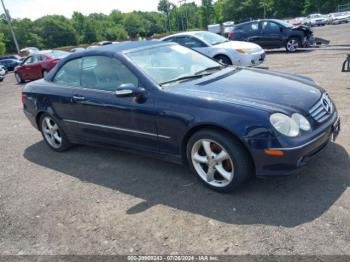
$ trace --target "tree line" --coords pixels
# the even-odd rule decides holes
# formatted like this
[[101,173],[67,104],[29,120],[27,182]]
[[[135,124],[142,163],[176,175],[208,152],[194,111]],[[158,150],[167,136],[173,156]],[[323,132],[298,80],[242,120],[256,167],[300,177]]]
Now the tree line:
[[[107,40],[120,41],[131,39],[154,37],[160,36],[167,33],[187,30],[204,29],[211,23],[220,23],[226,21],[233,21],[237,22],[251,18],[286,18],[304,15],[314,12],[328,13],[335,12],[339,4],[346,4],[349,0],[215,0],[202,0],[200,7],[190,0],[179,7],[168,0],[160,0],[158,6],[158,12],[146,12],[136,11],[128,13],[123,13],[118,10],[112,10],[109,14],[95,13],[85,15],[75,11],[70,19],[60,15],[48,15],[35,20],[25,18],[11,20],[20,48],[34,46],[41,49],[45,49],[86,44]],[[0,54],[16,52],[12,37],[4,13],[0,17]]]

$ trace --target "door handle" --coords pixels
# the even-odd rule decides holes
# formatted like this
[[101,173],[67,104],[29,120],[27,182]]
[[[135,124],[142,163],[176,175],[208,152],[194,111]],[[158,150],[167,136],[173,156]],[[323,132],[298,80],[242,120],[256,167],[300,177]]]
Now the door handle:
[[80,102],[85,101],[85,97],[76,95],[75,94],[72,98],[72,101],[77,103]]

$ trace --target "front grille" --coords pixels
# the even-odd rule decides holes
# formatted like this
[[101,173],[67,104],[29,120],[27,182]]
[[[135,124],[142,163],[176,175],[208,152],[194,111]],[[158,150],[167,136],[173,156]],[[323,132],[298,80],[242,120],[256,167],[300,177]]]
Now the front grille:
[[334,107],[332,102],[329,97],[327,93],[324,93],[321,98],[309,111],[310,115],[318,122],[321,123],[325,121],[333,112],[334,111]]

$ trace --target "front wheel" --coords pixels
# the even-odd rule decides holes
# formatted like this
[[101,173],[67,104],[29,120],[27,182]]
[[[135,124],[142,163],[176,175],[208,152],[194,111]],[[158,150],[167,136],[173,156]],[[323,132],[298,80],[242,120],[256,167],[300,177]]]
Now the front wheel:
[[299,38],[293,37],[289,39],[288,40],[286,44],[286,48],[287,52],[296,52],[297,50],[301,45]]
[[224,55],[219,55],[215,57],[215,61],[216,60],[222,64],[228,65],[232,65],[232,62],[230,58]]
[[226,133],[210,129],[196,132],[189,140],[187,147],[187,157],[189,165],[193,173],[209,188],[219,192],[231,192],[253,175],[253,164],[248,153],[242,144]]
[[71,143],[68,140],[62,129],[54,118],[48,114],[43,114],[40,118],[40,129],[43,137],[48,146],[53,150],[59,152],[61,152],[71,147]]

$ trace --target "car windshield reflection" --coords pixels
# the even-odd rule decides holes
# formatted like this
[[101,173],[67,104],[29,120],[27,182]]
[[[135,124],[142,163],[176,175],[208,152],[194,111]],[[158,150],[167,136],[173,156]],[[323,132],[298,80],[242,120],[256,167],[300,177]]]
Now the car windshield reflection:
[[[217,62],[199,53],[179,45],[168,45],[163,47],[153,48],[131,52],[126,55],[149,76],[160,85],[171,84],[169,83],[175,84],[184,80],[188,81],[203,76],[200,72],[204,72],[207,75],[222,69],[224,67]],[[207,73],[207,69],[211,69]]]

